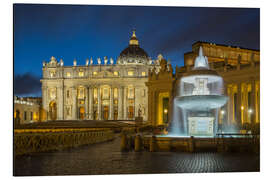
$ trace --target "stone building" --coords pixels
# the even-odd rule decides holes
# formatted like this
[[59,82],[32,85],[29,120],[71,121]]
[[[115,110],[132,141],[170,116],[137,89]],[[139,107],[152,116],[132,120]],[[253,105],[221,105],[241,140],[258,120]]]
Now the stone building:
[[53,56],[48,63],[43,62],[43,78],[41,79],[42,85],[42,106],[46,114],[45,120],[119,120],[134,120],[139,111],[145,122],[148,118],[148,89],[145,83],[148,81],[148,73],[151,68],[159,69],[160,66],[158,60],[154,61],[150,59],[146,52],[139,46],[139,43],[134,30],[128,46],[121,52],[116,62],[111,58],[104,57],[103,61],[98,57],[97,64],[93,63],[93,58],[87,59],[85,65],[78,65],[75,59],[72,66],[64,66],[64,62],[61,58],[59,62]]
[[223,77],[224,81],[224,92],[230,98],[227,104],[220,112],[219,119],[219,123],[228,126],[232,125],[233,126],[243,127],[247,125],[255,125],[259,126],[260,120],[260,51],[256,50],[246,49],[238,47],[232,47],[224,45],[218,45],[210,43],[204,42],[197,42],[192,45],[192,52],[185,53],[184,58],[185,67],[176,68],[176,77],[181,77],[181,74],[185,72],[190,70],[194,63],[194,59],[198,54],[198,52],[200,45],[203,49],[203,53],[208,59],[210,67],[215,70]]
[[41,109],[41,98],[25,97],[19,97],[15,96],[14,99],[14,116],[15,124],[23,124],[36,122],[40,121]]
[[175,74],[171,65],[160,54],[156,60],[152,60],[140,46],[134,31],[127,47],[120,54],[115,63],[112,58],[103,57],[105,59],[98,58],[95,64],[92,58],[86,60],[85,65],[78,65],[75,58],[72,66],[64,66],[64,62],[61,58],[58,62],[53,56],[48,63],[43,62],[42,94],[42,108],[45,114],[42,118],[44,121],[57,120],[135,120],[135,117],[142,116],[144,121],[154,126],[163,125],[167,125],[170,123],[172,110],[172,103],[175,92],[175,81],[180,78],[183,73],[190,71],[201,46],[203,50],[203,54],[207,56],[210,68],[218,72],[224,78],[225,92],[229,98],[227,105],[220,110],[219,119],[219,123],[227,126],[234,125],[241,127],[248,124],[259,125],[260,119],[260,51],[204,42],[197,42],[192,45],[192,51],[184,54],[184,67],[176,67]]

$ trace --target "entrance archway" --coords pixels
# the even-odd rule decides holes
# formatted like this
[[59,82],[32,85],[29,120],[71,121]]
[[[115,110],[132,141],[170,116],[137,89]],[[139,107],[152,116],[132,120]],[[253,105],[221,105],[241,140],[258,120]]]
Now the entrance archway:
[[118,118],[118,109],[116,108],[114,108],[114,120],[117,120]]
[[133,106],[129,106],[128,109],[128,118],[130,119],[134,118],[134,107]]
[[81,120],[85,119],[85,108],[84,107],[80,107],[79,110],[79,119]]
[[50,102],[49,107],[49,116],[51,120],[56,120],[57,118],[57,108],[56,103],[57,102],[54,101]]
[[108,120],[109,111],[109,107],[107,106],[103,106],[103,120]]
[[15,124],[20,124],[20,111],[17,109],[15,112],[14,117],[15,115],[14,120],[15,118]]

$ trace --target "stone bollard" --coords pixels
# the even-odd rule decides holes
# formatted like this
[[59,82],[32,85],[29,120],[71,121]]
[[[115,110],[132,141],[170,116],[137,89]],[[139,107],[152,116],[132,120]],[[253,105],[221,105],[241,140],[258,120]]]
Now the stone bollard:
[[156,137],[153,135],[150,140],[150,152],[154,152],[156,150],[155,145],[156,147]]
[[192,135],[189,140],[189,152],[194,152],[195,150],[195,145],[194,138]]
[[139,152],[141,149],[141,137],[138,133],[138,135],[136,135],[135,140],[135,148],[134,148],[136,152]]
[[120,148],[121,146],[121,151],[123,151],[127,150],[127,136],[124,132],[121,137],[121,144]]

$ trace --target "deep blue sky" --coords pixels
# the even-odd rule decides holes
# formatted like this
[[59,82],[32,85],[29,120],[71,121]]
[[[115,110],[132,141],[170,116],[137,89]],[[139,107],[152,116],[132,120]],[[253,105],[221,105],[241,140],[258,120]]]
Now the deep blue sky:
[[42,74],[42,60],[49,61],[50,56],[54,56],[58,59],[63,58],[65,65],[71,65],[74,58],[76,58],[79,64],[85,64],[85,59],[93,56],[94,62],[99,57],[107,56],[116,59],[119,54],[128,44],[132,29],[136,28],[136,34],[139,41],[140,45],[153,59],[161,52],[166,59],[170,59],[173,65],[183,66],[184,53],[190,51],[193,43],[197,41],[205,41],[219,44],[223,44],[243,47],[253,49],[260,49],[260,9],[234,8],[208,8],[174,7],[145,7],[123,6],[93,6],[51,5],[36,5],[16,4],[14,7],[14,66],[15,80],[14,82],[16,95],[40,95],[40,85],[39,80]]

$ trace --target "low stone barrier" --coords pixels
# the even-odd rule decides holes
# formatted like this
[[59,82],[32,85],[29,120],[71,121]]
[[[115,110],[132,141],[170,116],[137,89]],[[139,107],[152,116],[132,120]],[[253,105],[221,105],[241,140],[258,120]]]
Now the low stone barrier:
[[29,154],[35,152],[42,152],[54,150],[60,150],[58,149],[77,147],[83,145],[92,144],[107,141],[114,139],[114,132],[111,130],[93,130],[89,131],[85,130],[80,131],[76,130],[74,131],[65,131],[43,132],[39,132],[25,131],[28,133],[19,133],[15,131],[14,136],[14,149],[15,155]]
[[259,143],[259,137],[251,137],[229,138],[204,138],[184,137],[180,138],[168,137],[148,136],[144,136],[142,142],[143,140],[143,145],[144,149],[148,149],[150,152],[159,151],[169,151],[192,152],[207,151],[228,152],[248,152],[259,153],[260,148]]

